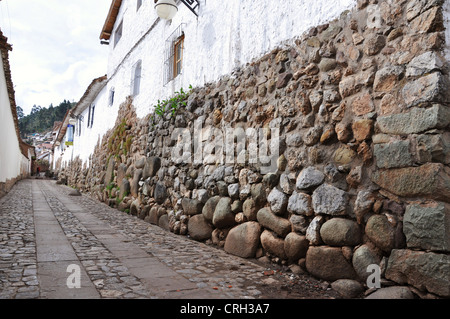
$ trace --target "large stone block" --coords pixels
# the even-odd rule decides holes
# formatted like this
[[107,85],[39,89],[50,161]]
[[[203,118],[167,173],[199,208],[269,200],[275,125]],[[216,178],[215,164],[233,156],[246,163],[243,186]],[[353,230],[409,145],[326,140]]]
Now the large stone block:
[[225,243],[224,250],[229,253],[243,258],[251,258],[255,257],[256,251],[258,247],[260,242],[261,228],[258,222],[251,221],[239,225],[231,229],[226,239]]
[[289,261],[296,261],[306,256],[307,251],[309,246],[309,242],[306,237],[298,234],[294,232],[290,232],[286,237],[284,241],[284,250]]
[[231,198],[226,197],[222,197],[218,202],[215,208],[213,217],[212,222],[214,226],[221,229],[235,225],[235,218],[233,212],[232,214],[231,206],[231,202],[232,202]]
[[260,238],[263,249],[268,252],[272,255],[276,256],[282,259],[287,259],[287,257],[284,248],[284,241],[283,239],[278,237],[272,232],[268,230],[264,230]]
[[357,276],[351,264],[347,260],[342,253],[342,249],[337,247],[319,246],[310,246],[306,255],[306,268],[309,273],[318,278],[330,281],[334,281],[340,279],[356,279]]
[[274,231],[277,235],[281,237],[285,237],[291,230],[291,224],[288,220],[278,216],[272,213],[269,207],[266,207],[259,210],[257,214],[257,219],[260,224],[264,227]]
[[394,248],[395,242],[395,236],[396,232],[394,227],[391,224],[385,215],[372,215],[368,220],[365,228],[365,232],[368,238],[378,247],[382,250],[386,252],[390,252]]
[[357,223],[351,220],[346,219],[342,218],[332,218],[323,224],[320,230],[320,235],[325,244],[332,246],[354,246],[358,245],[361,241],[361,232]]
[[111,157],[108,162],[107,167],[106,173],[104,179],[104,183],[107,187],[113,180],[114,176],[114,172],[115,162],[114,157]]
[[394,249],[389,258],[387,267],[385,277],[400,284],[408,284],[413,286],[420,290],[430,292],[443,297],[450,297],[450,255],[408,250],[398,250]]
[[407,248],[417,248],[427,250],[450,252],[450,204],[439,202],[433,202],[426,204],[414,204],[407,206],[404,217],[403,228],[406,238]]
[[346,192],[328,184],[323,184],[313,192],[312,199],[313,209],[316,214],[324,214],[336,216],[337,215],[345,215],[347,207],[348,201],[348,196]]
[[412,156],[410,152],[410,141],[407,140],[403,141],[397,141],[389,143],[383,144],[374,144],[374,155],[376,159],[376,163],[378,168],[394,168],[407,167],[412,165],[414,161]]
[[402,94],[405,104],[409,107],[416,106],[422,103],[439,102],[446,102],[446,96],[448,96],[447,87],[448,87],[447,82],[444,77],[440,72],[435,72],[419,78],[419,79],[410,82],[405,85],[402,90]]
[[189,219],[188,226],[188,232],[190,237],[195,240],[200,241],[206,240],[210,238],[213,230],[212,226],[211,226],[201,213],[197,215],[193,216]]
[[450,168],[446,167],[442,164],[434,163],[429,163],[418,167],[413,167],[384,170],[379,170],[372,175],[373,182],[392,193],[399,196],[410,197],[425,197],[431,199],[446,201],[450,201]]
[[146,159],[146,160],[143,171],[143,179],[147,179],[148,177],[152,177],[156,175],[161,166],[161,159],[158,157],[150,157]]
[[450,124],[450,108],[437,104],[436,104],[429,108],[412,108],[410,112],[383,116],[378,117],[377,121],[378,127],[382,133],[404,135],[419,133],[436,128],[444,128]]

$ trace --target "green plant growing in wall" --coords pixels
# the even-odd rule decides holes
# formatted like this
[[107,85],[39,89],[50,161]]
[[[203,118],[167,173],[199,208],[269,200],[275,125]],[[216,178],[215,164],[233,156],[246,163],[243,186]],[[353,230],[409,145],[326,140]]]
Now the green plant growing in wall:
[[155,118],[153,117],[156,115],[163,118],[165,114],[169,112],[173,117],[181,106],[186,108],[188,96],[192,93],[193,89],[192,85],[189,86],[189,91],[185,92],[183,88],[176,92],[172,98],[165,100],[158,100],[157,104],[154,107],[154,113],[151,117],[152,123]]

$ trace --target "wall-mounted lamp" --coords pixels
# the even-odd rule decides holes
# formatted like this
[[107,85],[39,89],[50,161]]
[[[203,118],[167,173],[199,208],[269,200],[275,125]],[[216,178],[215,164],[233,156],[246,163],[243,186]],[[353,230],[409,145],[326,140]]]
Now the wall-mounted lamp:
[[[155,9],[158,16],[163,19],[170,20],[175,16],[178,11],[178,7],[177,6],[175,0],[155,0]],[[199,1],[197,0],[181,0],[181,2],[187,6],[197,17],[198,15],[197,10],[199,6]]]

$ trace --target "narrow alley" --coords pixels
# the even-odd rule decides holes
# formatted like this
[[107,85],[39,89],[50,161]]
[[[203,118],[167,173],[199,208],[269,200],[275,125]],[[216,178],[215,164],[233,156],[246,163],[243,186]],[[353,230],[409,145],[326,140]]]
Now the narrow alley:
[[220,250],[175,234],[109,207],[86,196],[70,196],[71,188],[58,185],[52,180],[30,180],[19,181],[11,192],[0,200],[0,299],[92,299],[103,298],[126,299],[231,299],[290,298],[336,298],[336,293],[314,279],[271,269],[248,260],[230,255]]

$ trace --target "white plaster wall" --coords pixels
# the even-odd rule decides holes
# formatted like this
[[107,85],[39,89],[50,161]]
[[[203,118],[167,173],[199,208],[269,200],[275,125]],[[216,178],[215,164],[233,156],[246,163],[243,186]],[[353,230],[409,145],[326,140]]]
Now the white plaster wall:
[[74,145],[70,147],[74,153],[70,155],[75,159],[77,156],[89,167],[89,156],[93,153],[96,146],[106,132],[114,126],[118,111],[118,104],[112,107],[108,107],[108,88],[105,86],[96,97],[95,100],[90,104],[95,105],[94,120],[92,127],[87,128],[87,124],[89,117],[89,106],[80,114],[84,117],[84,121],[82,122],[81,135],[79,135],[78,126],[77,124],[76,127],[74,137]]
[[[201,5],[198,19],[183,4],[179,4],[179,12],[172,21],[157,20],[153,1],[144,1],[140,10],[136,12],[136,0],[124,0],[117,19],[115,29],[123,19],[123,29],[122,38],[114,48],[114,31],[111,39],[108,69],[109,82],[116,87],[117,101],[124,101],[125,97],[130,94],[130,86],[132,74],[132,67],[137,60],[142,59],[141,94],[135,98],[134,104],[137,109],[137,116],[142,117],[148,114],[157,100],[167,98],[182,87],[187,89],[190,84],[195,87],[202,86],[206,83],[218,80],[222,76],[230,73],[236,68],[244,65],[285,43],[289,43],[311,27],[324,23],[335,18],[345,10],[350,9],[356,4],[356,0],[331,1],[327,0],[286,0],[282,1],[266,0],[232,0],[222,1],[200,0]],[[164,55],[165,40],[181,23],[185,23],[185,42],[183,74],[163,87]],[[141,38],[153,25],[153,28],[143,41],[137,43]]]
[[0,129],[0,182],[6,182],[6,180],[18,177],[21,173],[22,155],[19,144],[17,135],[14,124],[13,117],[10,107],[10,103],[7,90],[5,75],[2,65],[3,65],[2,57],[0,55],[0,121],[1,119]]

